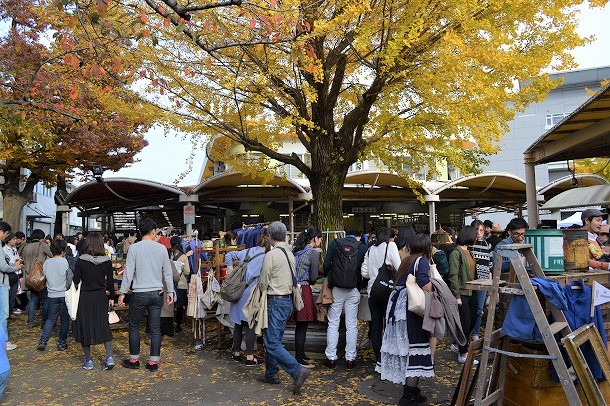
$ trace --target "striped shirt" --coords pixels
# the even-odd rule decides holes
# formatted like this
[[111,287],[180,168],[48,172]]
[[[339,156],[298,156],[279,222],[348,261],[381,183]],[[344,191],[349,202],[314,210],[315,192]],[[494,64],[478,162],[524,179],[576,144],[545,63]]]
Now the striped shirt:
[[474,245],[468,247],[470,252],[474,259],[476,264],[476,272],[477,278],[482,279],[488,279],[491,271],[492,261],[492,256],[491,247],[488,242],[484,239],[480,240],[477,240]]

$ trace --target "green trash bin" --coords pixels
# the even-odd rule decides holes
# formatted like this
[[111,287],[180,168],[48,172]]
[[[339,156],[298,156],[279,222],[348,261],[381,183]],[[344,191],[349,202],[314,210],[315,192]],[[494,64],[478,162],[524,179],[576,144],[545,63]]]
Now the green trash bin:
[[525,243],[533,245],[533,250],[540,264],[543,271],[548,275],[556,275],[564,273],[564,259],[563,244],[564,238],[562,230],[554,229],[538,229],[534,230],[527,230],[525,236]]

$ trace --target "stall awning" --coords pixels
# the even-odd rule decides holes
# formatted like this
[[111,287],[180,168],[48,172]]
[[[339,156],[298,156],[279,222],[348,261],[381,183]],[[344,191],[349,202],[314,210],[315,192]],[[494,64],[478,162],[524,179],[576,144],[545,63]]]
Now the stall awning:
[[553,210],[568,208],[610,205],[610,185],[597,185],[593,186],[570,189],[556,196],[545,203],[540,209]]
[[600,90],[571,114],[535,141],[524,153],[526,163],[531,163],[535,165],[552,162],[595,157],[610,157],[610,83]]
[[185,195],[184,191],[180,188],[148,180],[128,178],[104,178],[104,182],[88,182],[78,187],[68,194],[66,198],[66,204],[78,207],[83,211],[91,210],[112,212],[123,211],[132,211],[147,206],[162,204],[177,204],[181,195]]
[[456,200],[484,200],[508,202],[518,201],[522,202],[525,201],[525,181],[517,176],[508,173],[496,172],[485,172],[475,175],[465,176],[449,182],[437,188],[433,193],[439,195],[441,201]]
[[192,189],[191,193],[199,195],[201,200],[214,203],[229,202],[260,201],[288,201],[289,199],[298,200],[311,200],[311,194],[295,181],[291,179],[277,175],[273,175],[269,180],[263,177],[251,177],[238,172],[233,172],[216,175],[207,179]]

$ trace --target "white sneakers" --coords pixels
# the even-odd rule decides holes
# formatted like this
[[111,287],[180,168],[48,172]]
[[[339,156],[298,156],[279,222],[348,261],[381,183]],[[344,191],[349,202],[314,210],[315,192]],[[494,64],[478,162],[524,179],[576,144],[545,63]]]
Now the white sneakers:
[[[462,357],[458,355],[457,359],[459,364],[465,364],[467,359],[467,357]],[[479,361],[475,359],[473,362],[473,365],[478,365],[479,363]]]
[[[457,359],[459,364],[465,364],[467,357],[462,357],[460,356],[458,347],[454,344],[451,344],[450,347],[451,351],[457,354],[458,355]],[[474,365],[478,365],[479,363],[479,361],[475,359],[473,363]]]
[[9,341],[7,341],[6,344],[6,349],[10,351],[11,350],[15,350],[13,349],[17,348],[17,345],[12,343]]

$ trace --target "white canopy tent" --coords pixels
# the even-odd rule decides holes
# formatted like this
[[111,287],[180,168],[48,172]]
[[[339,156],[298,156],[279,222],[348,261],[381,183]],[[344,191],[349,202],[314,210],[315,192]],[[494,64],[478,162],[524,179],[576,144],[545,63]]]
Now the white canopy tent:
[[565,219],[558,222],[557,227],[560,228],[564,228],[572,226],[573,224],[577,224],[581,226],[582,226],[582,222],[581,217],[582,212],[577,212]]

